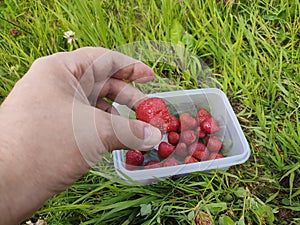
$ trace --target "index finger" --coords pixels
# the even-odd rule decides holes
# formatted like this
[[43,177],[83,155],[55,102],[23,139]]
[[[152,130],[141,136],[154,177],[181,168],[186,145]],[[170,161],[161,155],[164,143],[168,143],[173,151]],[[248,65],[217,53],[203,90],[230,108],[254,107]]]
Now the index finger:
[[64,64],[67,69],[80,81],[84,76],[93,76],[88,79],[94,78],[94,82],[99,82],[111,77],[119,79],[124,79],[141,83],[148,82],[154,78],[154,72],[150,67],[139,61],[123,54],[119,52],[114,51],[99,47],[84,47],[74,51],[66,53],[62,53],[58,56],[60,61]]

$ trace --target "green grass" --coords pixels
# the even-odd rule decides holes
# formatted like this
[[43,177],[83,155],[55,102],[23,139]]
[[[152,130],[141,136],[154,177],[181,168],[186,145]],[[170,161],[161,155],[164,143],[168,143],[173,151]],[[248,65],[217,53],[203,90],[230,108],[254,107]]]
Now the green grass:
[[[209,73],[220,87],[229,97],[251,147],[251,157],[245,164],[233,167],[228,170],[209,173],[196,173],[173,180],[169,179],[151,186],[127,186],[112,175],[110,166],[104,168],[107,172],[91,171],[66,191],[52,198],[33,216],[32,220],[40,217],[52,224],[192,224],[198,212],[203,212],[217,224],[300,224],[300,118],[300,0],[250,0],[228,5],[210,0],[164,1],[155,0],[143,1],[126,0],[112,1],[97,0],[77,1],[56,0],[46,1],[42,0],[28,1],[6,0],[0,2],[0,101],[3,101],[17,80],[21,78],[36,58],[59,51],[66,51],[85,46],[102,46],[107,48],[127,51],[135,55],[131,48],[124,48],[124,44],[154,40],[169,42],[187,48],[194,59],[177,57],[171,59],[167,56],[151,62],[157,49],[150,49],[149,54],[142,53],[142,58],[155,70],[157,77],[155,81],[167,89],[191,89],[216,83],[205,78],[206,84],[200,83],[195,74],[199,69],[199,65],[204,61],[210,68]],[[62,34],[68,30],[73,30],[78,41],[73,45],[68,45]],[[20,34],[13,37],[9,31],[15,26]],[[150,91],[148,87],[143,90],[147,92],[160,90],[154,83]],[[174,60],[175,64],[164,63]]]

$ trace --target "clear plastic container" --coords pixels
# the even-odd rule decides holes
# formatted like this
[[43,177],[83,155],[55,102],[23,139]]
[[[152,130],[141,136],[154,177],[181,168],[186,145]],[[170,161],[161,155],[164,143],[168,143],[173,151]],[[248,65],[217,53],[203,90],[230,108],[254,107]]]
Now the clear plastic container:
[[[162,180],[162,179],[177,175],[182,175],[198,171],[209,171],[215,169],[225,169],[231,166],[244,163],[250,157],[250,149],[236,116],[224,92],[216,88],[206,88],[202,89],[186,90],[179,91],[165,92],[147,95],[150,97],[159,97],[165,100],[172,114],[180,114],[186,112],[196,116],[197,109],[204,108],[210,112],[215,119],[217,119],[220,125],[220,130],[217,135],[223,142],[223,147],[221,151],[225,158],[203,161],[197,163],[183,164],[176,166],[165,167],[150,169],[127,170],[125,167],[125,150],[117,150],[113,151],[114,166],[118,175],[130,184],[137,182],[141,184],[148,184]],[[124,105],[114,104],[114,105],[120,114],[126,117],[130,117],[134,116],[134,112]],[[152,151],[157,151],[155,147]],[[167,139],[164,135],[163,140]],[[152,157],[151,155],[147,157]]]

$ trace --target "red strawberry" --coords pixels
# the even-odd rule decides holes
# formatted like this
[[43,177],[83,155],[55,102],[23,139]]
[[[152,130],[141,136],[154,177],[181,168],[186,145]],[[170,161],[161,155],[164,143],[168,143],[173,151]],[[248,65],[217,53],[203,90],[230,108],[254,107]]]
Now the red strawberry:
[[204,161],[209,159],[210,153],[207,148],[206,150],[205,148],[205,151],[195,151],[192,156],[196,158],[201,161]]
[[202,126],[198,126],[195,130],[195,131],[198,135],[198,137],[203,139],[204,138],[205,138],[207,134],[206,133],[201,127]]
[[190,145],[188,151],[189,149],[189,154],[192,155],[194,155],[192,154],[196,151],[205,151],[206,149],[206,145],[204,143],[200,142],[195,142]]
[[166,158],[171,155],[174,151],[175,150],[175,146],[172,145],[166,142],[161,142],[158,147],[158,155],[162,158]]
[[196,163],[199,162],[197,159],[192,156],[187,156],[184,160],[184,164]]
[[196,118],[199,124],[200,124],[206,119],[211,117],[211,115],[208,111],[204,109],[200,109],[197,113],[197,117]]
[[189,145],[196,141],[197,140],[197,136],[195,132],[192,130],[185,130],[183,131],[182,131],[180,136],[180,140],[188,145]]
[[172,132],[168,133],[168,142],[173,145],[175,145],[179,142],[180,136],[177,132],[171,131]]
[[166,167],[171,166],[175,166],[181,164],[175,159],[173,158],[169,158],[167,159],[163,162],[163,166]]
[[211,117],[207,118],[200,124],[202,129],[207,133],[209,134],[218,132],[219,130],[219,126],[218,121],[213,118],[214,117]]
[[216,152],[212,153],[211,153],[209,157],[210,160],[222,158],[224,157],[223,154],[219,153],[214,153]]
[[157,127],[162,133],[166,133],[168,129],[168,122],[166,120],[159,117],[155,117],[151,119],[149,123],[155,127]]
[[179,119],[180,121],[180,127],[181,131],[188,130],[190,130],[196,127],[197,126],[197,122],[195,118],[194,118],[188,113],[185,113],[181,114]]
[[220,151],[222,147],[222,143],[217,136],[211,136],[207,139],[207,143],[206,144],[208,149],[212,152],[218,152]]
[[151,160],[147,162],[144,167],[146,169],[157,168],[162,167],[162,165],[160,161],[156,160]]
[[178,156],[183,157],[187,156],[188,154],[187,145],[185,143],[181,142],[180,144],[179,142],[175,148],[175,152]]
[[189,148],[189,154],[198,159],[199,160],[207,160],[209,157],[210,153],[205,145],[201,142],[195,142],[197,143],[193,143]]
[[136,118],[145,122],[152,124],[152,125],[158,127],[164,134],[167,130],[169,125],[170,115],[168,108],[165,102],[160,98],[155,97],[153,98],[149,98],[143,101],[137,106],[136,113]]
[[143,155],[140,151],[136,150],[129,150],[126,154],[126,168],[128,169],[132,169],[135,167],[133,166],[138,166],[142,164],[144,160],[144,156]]
[[166,131],[170,132],[174,131],[175,132],[179,130],[180,123],[177,117],[176,117],[172,115],[170,115],[169,123],[168,128],[168,130]]

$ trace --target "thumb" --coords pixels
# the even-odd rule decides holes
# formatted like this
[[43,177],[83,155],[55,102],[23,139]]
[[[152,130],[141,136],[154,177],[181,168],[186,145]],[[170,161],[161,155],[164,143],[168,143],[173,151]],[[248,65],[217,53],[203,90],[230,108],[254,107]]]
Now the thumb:
[[[93,107],[83,107],[76,111],[78,113],[73,113],[73,128],[76,141],[79,150],[86,162],[92,167],[98,163],[101,159],[103,154],[116,149],[126,149],[149,150],[160,142],[162,137],[160,130],[147,123],[138,120],[130,119],[117,115],[111,114]],[[75,117],[79,119],[74,120]]]
[[[124,148],[127,149],[135,149],[143,151],[148,150],[159,143],[162,137],[159,129],[147,123],[138,120],[125,118],[118,115],[110,114],[110,136],[104,140],[101,141],[107,146],[109,150],[120,149]],[[101,134],[101,130],[99,133]]]

